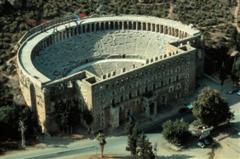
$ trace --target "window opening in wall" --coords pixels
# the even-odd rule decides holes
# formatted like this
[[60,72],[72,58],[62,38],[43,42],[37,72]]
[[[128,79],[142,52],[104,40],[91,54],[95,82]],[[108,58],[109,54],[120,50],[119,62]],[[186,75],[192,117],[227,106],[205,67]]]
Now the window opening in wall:
[[78,29],[79,34],[81,34],[81,30],[82,26],[80,25],[77,27]]
[[133,29],[136,30],[136,22],[133,22]]
[[118,22],[114,22],[115,26],[116,31],[119,27],[119,23]]
[[132,27],[132,22],[130,20],[128,23],[129,26],[128,27],[131,31]]
[[140,94],[140,90],[137,90],[137,96],[141,95]]
[[181,88],[181,84],[179,82],[177,85],[177,89],[180,89]]
[[90,32],[90,24],[87,24],[86,32]]
[[111,20],[110,25],[110,29],[113,30],[114,28],[114,24]]
[[101,31],[104,31],[104,22],[101,22]]
[[156,89],[156,85],[154,83],[153,85],[153,89],[155,90]]
[[92,23],[91,26],[91,31],[94,32],[95,30],[95,23]]
[[163,25],[161,25],[160,28],[161,29],[160,32],[163,33]]
[[160,31],[159,24],[157,24],[157,32],[159,32]]
[[82,30],[84,34],[85,32],[85,25],[82,25]]
[[131,91],[129,94],[129,99],[133,98],[132,97]]
[[105,22],[105,29],[108,30],[109,28],[109,23],[107,22]]
[[155,24],[152,24],[152,31],[155,32]]
[[96,31],[99,31],[99,23],[96,23]]
[[146,23],[142,23],[143,27],[143,31],[147,30],[146,29]]
[[154,103],[152,103],[149,105],[150,115],[154,115]]
[[142,23],[140,22],[138,22],[138,26],[137,30],[141,30]]
[[166,101],[166,97],[164,96],[162,96],[162,103],[165,103]]
[[170,33],[167,31],[169,31],[167,26],[165,26],[165,34],[166,34]]
[[128,27],[127,25],[128,25],[126,20],[124,23],[124,28],[125,30],[129,28]]
[[119,29],[123,29],[122,26],[122,22],[119,22]]
[[[74,35],[77,35],[77,27],[75,27],[74,30]],[[60,35],[60,37],[61,37],[61,36]]]
[[112,106],[115,106],[115,101],[116,100],[112,99]]
[[151,23],[148,23],[148,31],[151,31]]

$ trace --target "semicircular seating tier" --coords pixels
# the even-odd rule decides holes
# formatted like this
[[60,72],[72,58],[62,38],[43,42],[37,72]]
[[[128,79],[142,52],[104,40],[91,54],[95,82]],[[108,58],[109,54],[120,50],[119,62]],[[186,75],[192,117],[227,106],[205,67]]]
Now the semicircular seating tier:
[[175,46],[176,49],[180,43],[189,41],[188,40],[184,40],[199,33],[199,31],[187,25],[171,20],[147,16],[129,15],[122,15],[120,16],[116,16],[98,17],[82,19],[77,18],[72,21],[60,21],[56,24],[50,22],[46,27],[39,26],[41,27],[34,28],[27,33],[28,36],[24,37],[25,41],[21,45],[18,52],[18,62],[19,70],[27,77],[32,80],[40,81],[40,83],[44,83],[68,76],[78,71],[87,70],[100,77],[109,72],[121,73],[121,69],[124,67],[125,71],[140,67],[147,63],[147,61],[155,59],[160,56],[170,51],[165,49],[170,48],[171,52]]

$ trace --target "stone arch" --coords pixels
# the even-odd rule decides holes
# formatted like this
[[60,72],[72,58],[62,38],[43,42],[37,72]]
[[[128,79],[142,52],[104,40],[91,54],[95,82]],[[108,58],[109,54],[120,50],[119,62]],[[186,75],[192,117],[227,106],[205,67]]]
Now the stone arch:
[[97,23],[91,23],[91,32],[95,32],[96,31],[95,24]]
[[117,29],[119,28],[119,24],[118,21],[115,21],[114,24],[114,28]]
[[76,28],[78,28],[78,33],[81,34],[81,30],[82,26],[80,25]]
[[99,31],[100,29],[100,24],[101,23],[97,22],[95,28],[96,26],[96,31]]
[[107,22],[109,21],[105,22],[105,30],[109,30],[109,22]]
[[134,20],[132,29],[135,30],[136,30],[137,26],[136,20],[135,22]]
[[114,22],[112,20],[110,23],[110,30],[114,30]]
[[147,23],[147,31],[151,31],[151,23]]
[[142,23],[140,22],[136,22],[138,23],[137,26],[137,30],[142,30]]
[[145,31],[146,29],[146,23],[144,21],[142,24],[142,30]]
[[155,32],[156,28],[155,29],[155,24],[153,22],[152,27],[152,31]]
[[154,103],[150,103],[149,106],[149,113],[151,116],[154,115],[155,104]]
[[123,29],[123,22],[121,20],[119,23],[119,29]]
[[104,22],[99,23],[102,24],[100,26],[100,30],[103,31],[104,31],[105,27],[104,26]]
[[133,29],[132,21],[128,21],[128,29],[132,30],[132,27]]
[[157,24],[156,27],[156,32],[160,32],[159,24]]
[[84,23],[82,26],[82,33],[86,33],[85,32],[86,25]]

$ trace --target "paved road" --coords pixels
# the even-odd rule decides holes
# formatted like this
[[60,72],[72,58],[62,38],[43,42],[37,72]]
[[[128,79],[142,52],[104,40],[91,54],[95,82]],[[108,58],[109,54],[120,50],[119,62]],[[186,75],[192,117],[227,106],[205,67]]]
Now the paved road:
[[[51,158],[66,159],[70,157],[77,156],[93,155],[99,153],[99,148],[97,142],[89,139],[84,139],[86,140],[77,141],[70,143],[66,145],[59,145],[47,148],[41,149],[36,149],[24,151],[17,151],[16,153],[12,153],[5,156],[0,157],[0,159],[40,159]],[[201,149],[197,148],[191,149],[187,149],[186,151],[180,152],[169,151],[163,146],[167,144],[166,139],[165,141],[160,133],[162,129],[161,125],[165,121],[169,119],[173,119],[182,118],[188,122],[192,122],[193,118],[190,114],[186,115],[180,114],[176,114],[163,120],[155,124],[150,128],[146,129],[147,135],[152,143],[156,143],[162,147],[159,150],[159,154],[163,154],[175,158],[179,157],[180,158],[208,158],[211,151],[210,149]],[[115,154],[113,153],[124,155],[130,155],[125,149],[127,142],[127,136],[120,136],[118,137],[111,137],[107,138],[107,144],[105,148],[105,153],[108,154]],[[230,104],[232,110],[238,111],[237,115],[240,119],[240,107],[239,100],[240,102],[240,97],[236,95],[227,95],[225,92],[230,89],[230,82],[221,90],[221,95],[225,97]],[[203,85],[207,85],[213,88],[221,89],[219,85],[207,79],[203,80]]]
[[150,127],[145,129],[146,130],[142,130],[147,133],[161,133],[162,131],[162,124],[167,121],[169,120],[173,120],[173,121],[177,119],[182,119],[186,122],[191,123],[195,119],[191,113],[185,114],[178,114],[180,113],[176,114],[173,116],[165,119],[159,122],[153,126]]

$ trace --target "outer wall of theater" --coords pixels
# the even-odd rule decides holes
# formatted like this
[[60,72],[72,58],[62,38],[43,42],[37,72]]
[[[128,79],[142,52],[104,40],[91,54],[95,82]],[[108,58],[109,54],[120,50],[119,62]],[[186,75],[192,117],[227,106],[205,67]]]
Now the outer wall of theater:
[[180,55],[170,59],[165,60],[135,71],[124,74],[116,78],[110,79],[104,82],[98,84],[93,87],[93,104],[92,108],[95,119],[94,128],[107,128],[111,127],[114,128],[124,123],[126,123],[129,117],[154,117],[160,113],[163,108],[167,107],[167,102],[192,94],[195,88],[196,72],[197,49],[192,51],[192,52]]

